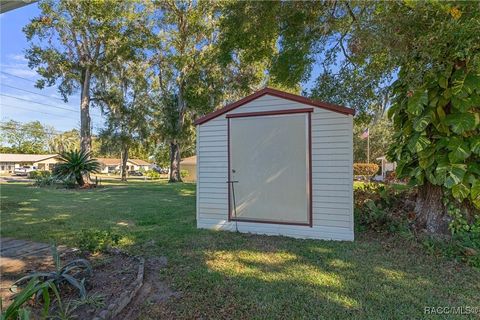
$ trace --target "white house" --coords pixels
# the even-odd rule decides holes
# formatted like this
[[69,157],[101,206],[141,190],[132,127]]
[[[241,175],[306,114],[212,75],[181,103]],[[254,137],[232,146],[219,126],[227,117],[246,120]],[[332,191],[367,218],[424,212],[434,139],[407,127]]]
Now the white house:
[[2,153],[0,156],[0,173],[9,173],[13,172],[15,168],[26,166],[31,166],[35,167],[39,170],[52,170],[55,165],[60,162],[58,154],[6,154]]
[[[121,167],[121,159],[115,158],[97,158],[97,160],[101,165],[101,173],[112,173],[120,171]],[[127,159],[127,171],[145,171],[149,170],[152,166],[152,164],[140,159]]]
[[266,88],[195,121],[197,132],[197,227],[203,228],[288,236],[302,238],[354,240],[353,203],[353,146],[352,131],[354,111],[349,108],[312,100],[270,88]]

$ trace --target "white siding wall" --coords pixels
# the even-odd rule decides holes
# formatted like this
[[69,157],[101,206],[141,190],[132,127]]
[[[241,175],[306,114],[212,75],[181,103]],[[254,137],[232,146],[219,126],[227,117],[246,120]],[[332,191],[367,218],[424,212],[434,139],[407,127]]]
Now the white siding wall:
[[226,182],[228,178],[227,125],[226,114],[301,108],[313,108],[312,119],[312,163],[313,227],[258,223],[237,222],[239,231],[274,235],[282,235],[303,238],[309,238],[343,240],[353,240],[353,156],[352,135],[353,117],[269,95],[264,95],[228,113],[224,114],[197,127],[197,227],[202,228],[235,230],[235,222],[228,222],[228,186]]

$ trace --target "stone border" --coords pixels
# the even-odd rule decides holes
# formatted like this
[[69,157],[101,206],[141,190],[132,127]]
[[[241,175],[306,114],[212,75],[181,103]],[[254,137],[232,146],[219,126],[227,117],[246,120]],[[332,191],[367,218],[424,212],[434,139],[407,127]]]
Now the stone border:
[[115,318],[132,300],[142,286],[143,285],[144,273],[145,259],[141,257],[138,258],[139,262],[138,272],[136,279],[132,283],[132,284],[127,291],[123,292],[117,300],[108,305],[108,307],[99,312],[98,315],[93,318],[93,320],[107,320]]

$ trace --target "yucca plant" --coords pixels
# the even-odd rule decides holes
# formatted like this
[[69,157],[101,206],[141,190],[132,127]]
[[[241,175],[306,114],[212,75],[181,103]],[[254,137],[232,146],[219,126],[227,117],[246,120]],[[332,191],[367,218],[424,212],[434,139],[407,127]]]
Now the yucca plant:
[[50,272],[35,272],[16,281],[12,286],[14,288],[19,285],[21,285],[33,279],[38,279],[41,283],[46,282],[51,282],[60,290],[61,286],[65,284],[69,284],[74,287],[79,291],[79,295],[82,299],[86,297],[86,291],[84,283],[84,278],[80,279],[76,278],[80,275],[86,275],[88,276],[92,274],[92,268],[89,262],[84,259],[76,259],[62,266],[56,246],[52,244],[52,256],[54,260],[55,270]]
[[91,173],[95,173],[99,172],[100,168],[100,163],[96,159],[92,159],[90,153],[83,151],[74,150],[61,153],[60,158],[63,162],[59,164],[55,167],[54,174],[57,178],[65,180],[75,180],[81,187],[85,185],[85,180],[84,182],[83,176]]

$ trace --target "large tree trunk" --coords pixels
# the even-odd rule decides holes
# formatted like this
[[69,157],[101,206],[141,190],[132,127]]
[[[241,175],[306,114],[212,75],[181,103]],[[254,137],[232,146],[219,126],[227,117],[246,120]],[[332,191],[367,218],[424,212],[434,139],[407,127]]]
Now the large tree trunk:
[[448,225],[451,220],[442,201],[443,197],[443,192],[441,186],[436,186],[427,182],[426,184],[419,187],[415,208],[416,220],[416,226],[426,230],[427,233],[433,235],[444,235],[449,234]]
[[[90,69],[86,68],[82,73],[81,95],[80,116],[80,146],[82,151],[87,152],[91,152],[91,121],[89,109],[90,99],[90,86],[91,76]],[[83,177],[83,181],[87,184],[91,184],[90,176],[87,172]]]
[[180,151],[180,147],[179,143],[175,140],[171,140],[173,141],[170,141],[170,171],[169,182],[180,182],[182,181],[180,171],[180,164],[181,158]]
[[129,148],[125,146],[122,149],[121,156],[121,160],[122,164],[121,169],[121,181],[127,182],[127,166],[128,154]]

